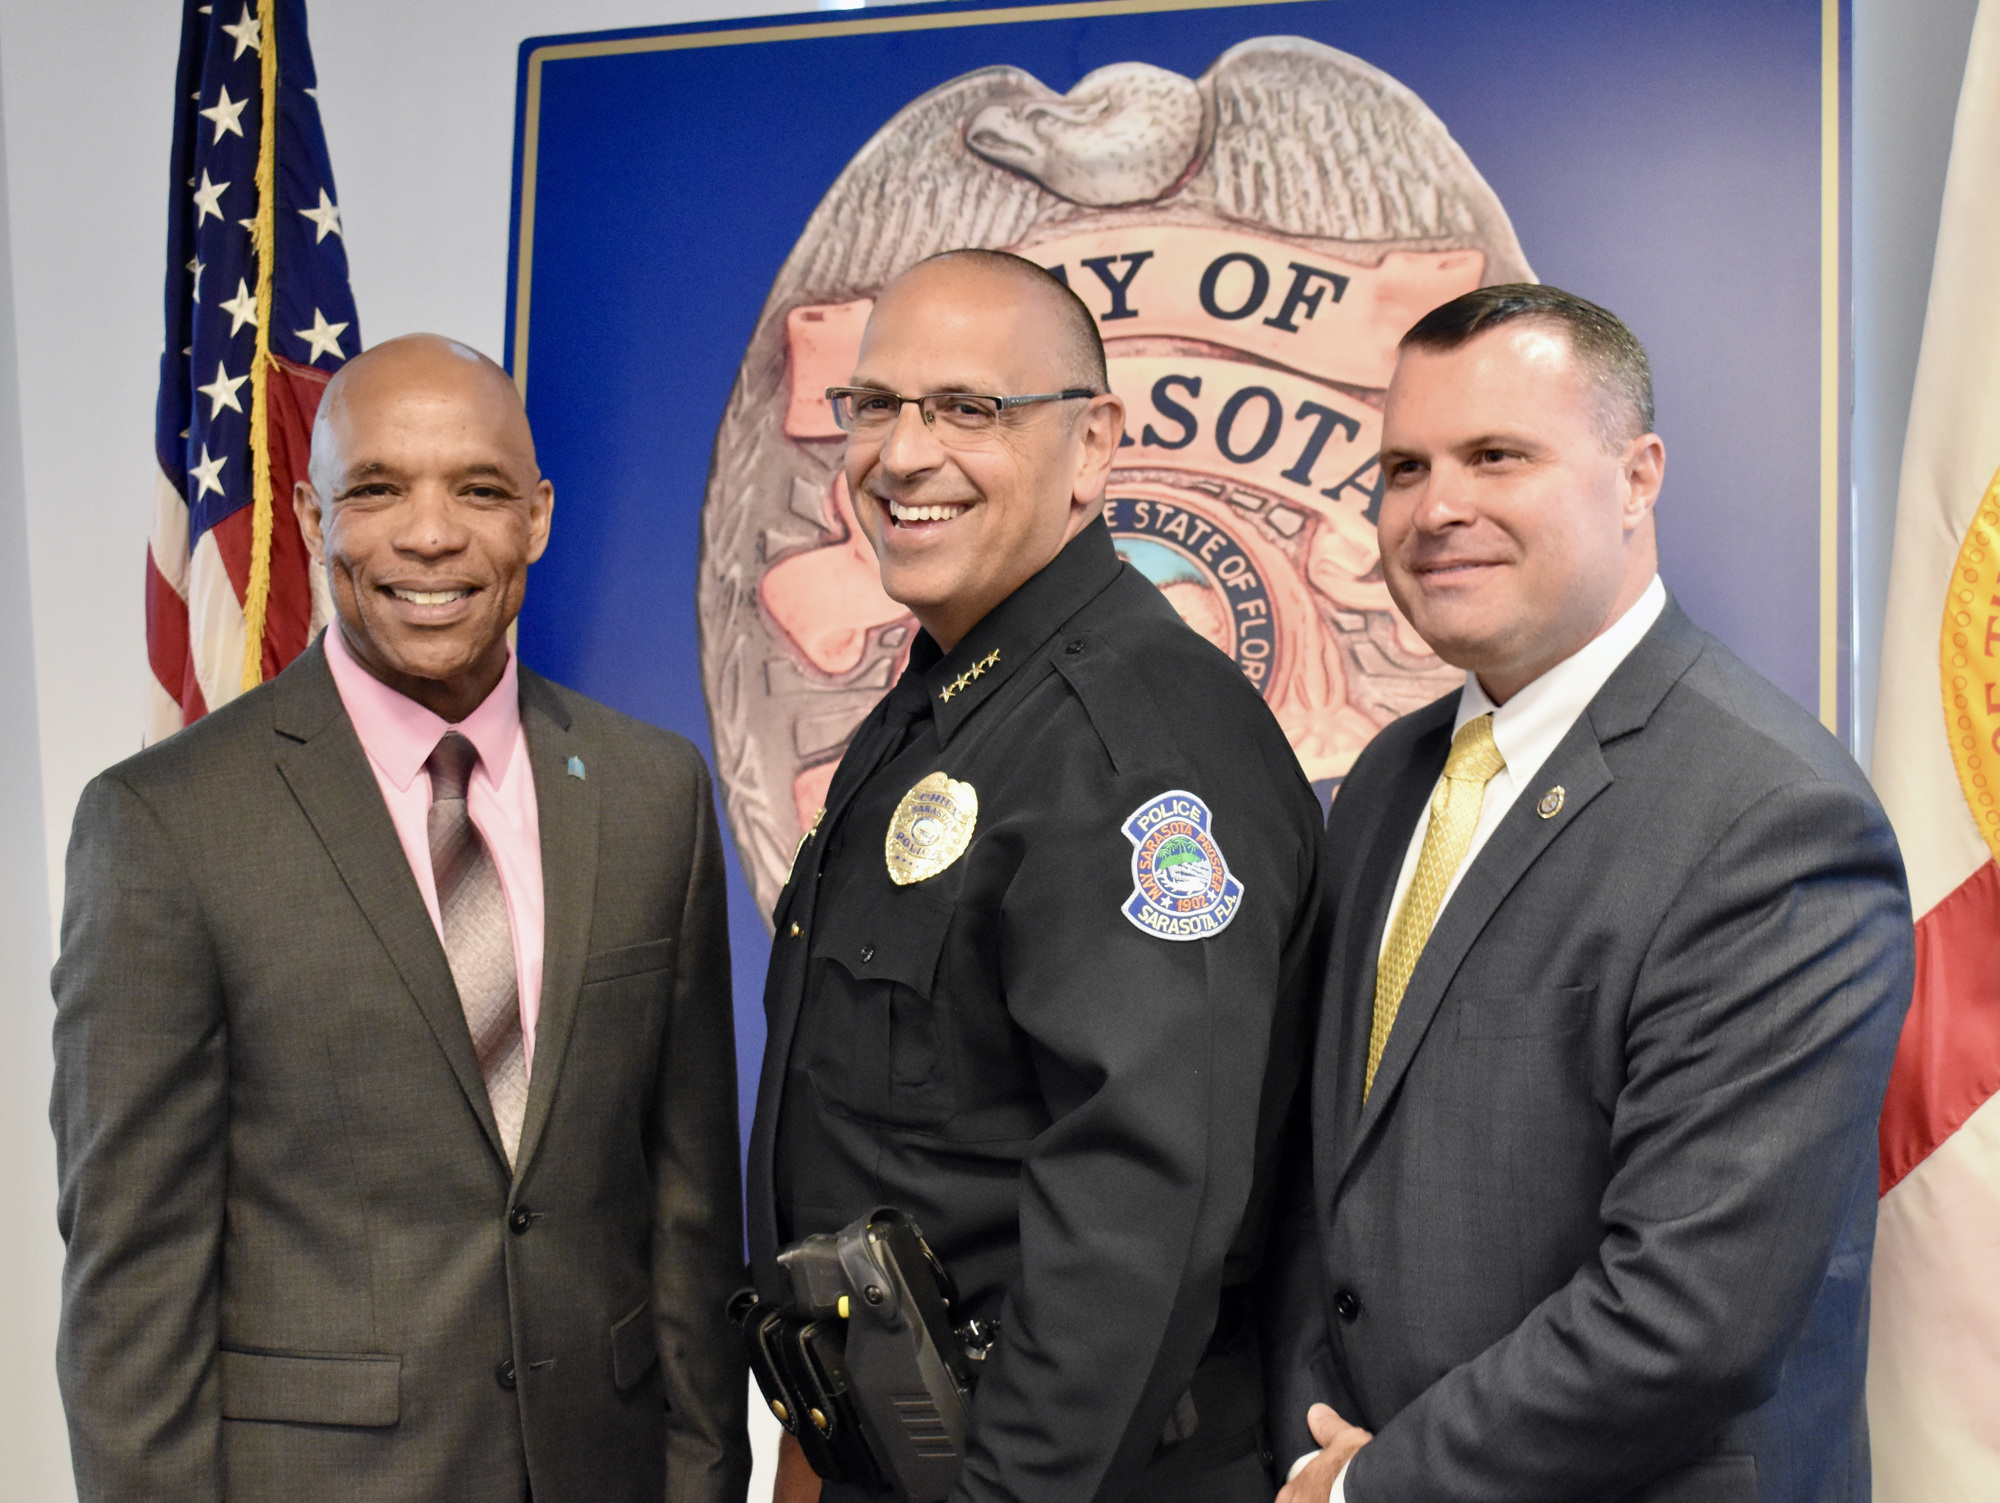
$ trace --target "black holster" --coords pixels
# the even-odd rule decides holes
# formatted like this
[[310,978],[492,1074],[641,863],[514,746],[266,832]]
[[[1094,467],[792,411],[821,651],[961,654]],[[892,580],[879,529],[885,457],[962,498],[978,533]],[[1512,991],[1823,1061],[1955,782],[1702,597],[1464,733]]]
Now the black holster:
[[995,1333],[981,1321],[953,1327],[954,1286],[912,1218],[892,1208],[877,1208],[836,1233],[811,1235],[779,1253],[777,1261],[790,1277],[791,1295],[783,1304],[763,1303],[752,1288],[737,1292],[729,1309],[743,1335],[753,1373],[769,1406],[819,1476],[832,1481],[889,1489],[908,1503],[938,1503],[951,1491],[963,1460],[972,1387]]

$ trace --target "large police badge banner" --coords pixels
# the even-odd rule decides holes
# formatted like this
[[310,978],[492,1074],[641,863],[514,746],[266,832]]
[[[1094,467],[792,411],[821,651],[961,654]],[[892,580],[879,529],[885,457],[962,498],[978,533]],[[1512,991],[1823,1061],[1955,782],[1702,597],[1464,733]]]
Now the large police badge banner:
[[[754,1081],[767,916],[853,729],[902,669],[917,623],[883,592],[847,495],[825,387],[847,382],[874,297],[924,255],[969,244],[1010,249],[1051,269],[1095,312],[1129,423],[1105,513],[1120,553],[1257,686],[1325,797],[1380,727],[1456,685],[1389,600],[1375,542],[1381,402],[1401,333],[1428,308],[1481,284],[1543,278],[1614,308],[1650,347],[1670,461],[1660,516],[1664,576],[1690,612],[1795,697],[1829,717],[1840,708],[1839,358],[1840,6],[1823,0],[1668,0],[1638,8],[1577,2],[1091,0],[1000,9],[931,5],[527,42],[521,52],[508,357],[563,504],[520,629],[527,662],[615,705],[688,734],[711,752],[729,830],[742,1066]],[[1201,811],[1151,853],[1134,838],[1133,922],[1186,939],[1226,925],[1239,897]],[[923,807],[888,856],[892,874],[957,856],[957,810]]]
[[819,806],[852,720],[894,677],[916,624],[881,591],[840,470],[842,446],[823,391],[850,378],[874,291],[924,255],[966,244],[1001,245],[1056,271],[1097,315],[1129,425],[1106,516],[1121,551],[1263,691],[1312,780],[1332,785],[1379,726],[1443,693],[1456,680],[1394,614],[1374,549],[1379,403],[1401,333],[1430,307],[1482,284],[1532,278],[1503,206],[1436,115],[1409,89],[1363,60],[1304,36],[1258,36],[1229,47],[1196,77],[1130,59],[1093,70],[1062,93],[1017,66],[982,67],[923,92],[887,121],[826,190],[766,301],[719,429],[707,491],[700,582],[704,681],[718,754],[745,771],[730,812],[762,902],[794,829]]

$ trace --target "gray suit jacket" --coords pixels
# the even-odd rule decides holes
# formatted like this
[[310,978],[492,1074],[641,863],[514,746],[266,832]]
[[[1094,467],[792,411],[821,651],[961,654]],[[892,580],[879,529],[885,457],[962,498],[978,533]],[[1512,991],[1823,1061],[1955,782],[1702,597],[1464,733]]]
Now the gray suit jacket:
[[[1661,620],[1614,674],[1467,870],[1412,975],[1371,1094],[1361,1100],[1377,953],[1406,844],[1447,755],[1456,695],[1394,723],[1366,750],[1335,800],[1325,846],[1336,907],[1312,1095],[1313,1182],[1295,1197],[1307,1216],[1275,1327],[1290,1344],[1278,1375],[1281,1458],[1311,1449],[1303,1412],[1317,1398],[1376,1434],[1348,1471],[1348,1500],[1698,1500],[1709,1503],[1866,1499],[1870,1483],[1863,1391],[1880,1104],[1912,981],[1913,936],[1901,862],[1890,828],[1860,773],[1828,734],[1669,603]],[[1543,818],[1543,792],[1560,787],[1561,809]]]
[[544,991],[517,1173],[510,1177],[442,948],[318,643],[276,680],[93,781],[76,816],[58,965],[53,1106],[66,1260],[58,1360],[81,1499],[514,1500],[531,1478],[535,1503],[741,1499],[748,1473],[740,1351],[720,1312],[742,1270],[732,1024],[721,853],[706,769],[686,742],[521,671],[522,713],[537,792],[546,901]]

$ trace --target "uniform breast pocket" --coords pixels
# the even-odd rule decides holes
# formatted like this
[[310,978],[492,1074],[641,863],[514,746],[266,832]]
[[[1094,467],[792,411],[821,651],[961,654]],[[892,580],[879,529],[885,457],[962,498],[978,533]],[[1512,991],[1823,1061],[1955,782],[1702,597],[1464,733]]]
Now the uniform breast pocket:
[[939,960],[954,911],[952,905],[906,891],[862,917],[823,925],[813,944],[814,972],[808,1006],[812,1039],[809,1070],[822,1103],[836,1111],[884,1124],[922,1129],[941,1127],[955,1109],[950,1063],[948,1014],[937,994]]

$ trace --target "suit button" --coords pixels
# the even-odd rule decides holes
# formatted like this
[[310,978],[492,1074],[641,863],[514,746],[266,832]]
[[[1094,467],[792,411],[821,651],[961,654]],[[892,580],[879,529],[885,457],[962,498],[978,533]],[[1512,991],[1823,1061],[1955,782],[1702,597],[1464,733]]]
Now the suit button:
[[530,1228],[534,1218],[533,1214],[527,1206],[517,1204],[511,1211],[508,1218],[508,1224],[512,1232],[518,1235],[523,1234]]
[[1336,1312],[1342,1320],[1351,1323],[1357,1319],[1361,1309],[1361,1304],[1356,1294],[1352,1290],[1342,1289],[1335,1296],[1334,1305]]
[[1076,655],[1082,652],[1085,644],[1082,639],[1073,639],[1065,644],[1064,650],[1067,655]]
[[800,937],[802,932],[801,927],[797,922],[792,922],[789,927],[789,936],[795,938]]
[[860,951],[860,959],[863,964],[871,962],[875,954],[875,947],[871,944],[864,944]]
[[497,1365],[495,1371],[496,1381],[503,1390],[512,1391],[516,1388],[516,1373],[514,1361],[510,1357],[501,1360]]

